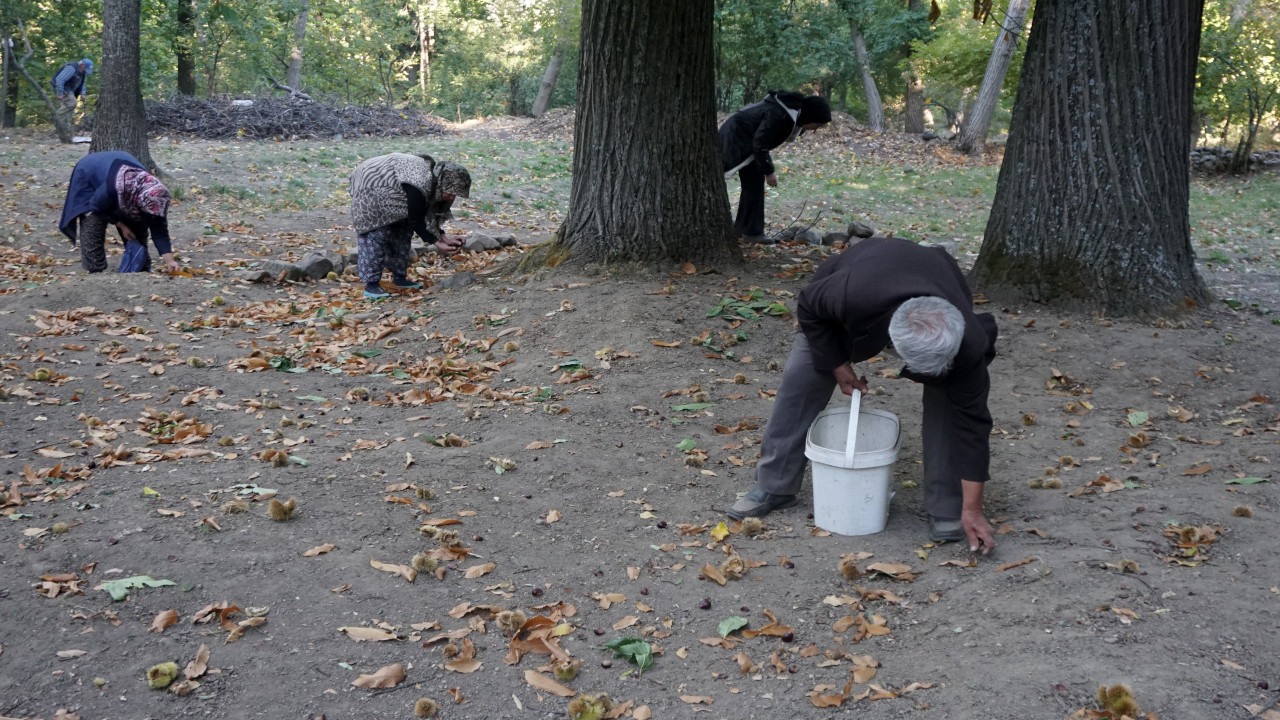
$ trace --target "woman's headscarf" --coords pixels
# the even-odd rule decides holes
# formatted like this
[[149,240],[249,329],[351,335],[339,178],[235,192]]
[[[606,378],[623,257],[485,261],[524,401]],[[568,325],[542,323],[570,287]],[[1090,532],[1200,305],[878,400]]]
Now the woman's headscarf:
[[116,176],[116,186],[119,211],[131,220],[140,221],[143,214],[165,218],[171,199],[169,190],[152,175],[139,168],[125,166],[120,168]]
[[432,171],[437,177],[436,193],[448,193],[460,198],[468,198],[471,181],[468,171],[462,166],[456,163],[448,161],[436,163]]

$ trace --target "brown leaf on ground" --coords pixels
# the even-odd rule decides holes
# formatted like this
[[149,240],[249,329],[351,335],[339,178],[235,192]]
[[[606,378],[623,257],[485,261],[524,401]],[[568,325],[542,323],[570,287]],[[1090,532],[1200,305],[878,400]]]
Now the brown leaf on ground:
[[541,691],[562,697],[574,697],[577,692],[565,686],[553,679],[534,670],[526,670],[524,676],[527,683],[534,688]]
[[396,640],[398,638],[394,634],[380,629],[367,627],[353,626],[338,627],[339,632],[342,632],[352,639],[358,641],[366,641],[375,642]]
[[448,691],[452,697],[455,704],[461,704],[464,702],[464,698],[459,687],[448,688]]
[[523,449],[528,450],[535,450],[548,449],[554,447],[553,443],[541,441],[532,441]]
[[613,624],[612,628],[615,630],[620,630],[634,625],[638,623],[639,619],[637,616],[627,616]]
[[179,619],[178,612],[174,609],[169,609],[158,614],[154,617],[150,627],[148,628],[148,632],[154,632],[161,633],[167,628],[177,623]]
[[740,674],[750,674],[758,671],[759,666],[754,663],[750,659],[745,653],[740,651],[734,658],[738,664],[740,669]]
[[482,564],[471,566],[464,571],[464,577],[470,579],[480,578],[496,569],[496,563],[492,562],[488,562]]
[[726,585],[727,580],[718,568],[707,562],[701,569],[701,573],[708,579],[713,581],[722,586]]
[[73,659],[88,654],[88,651],[80,649],[69,649],[55,652],[58,658],[65,659]]
[[1031,556],[1023,559],[1002,565],[996,568],[995,571],[1003,571],[1027,564],[1036,560],[1036,556]]
[[406,675],[405,666],[399,662],[391,665],[385,666],[370,674],[362,674],[352,682],[353,686],[364,688],[388,688],[395,687],[403,681]]
[[220,611],[226,610],[230,608],[239,611],[238,607],[231,605],[229,601],[223,601],[208,605],[198,611],[193,615],[191,621],[193,625],[210,621],[220,616]]
[[313,547],[301,553],[303,557],[315,557],[329,552],[336,549],[336,545],[329,543]]
[[1195,476],[1204,474],[1212,470],[1212,466],[1208,463],[1202,463],[1184,470],[1181,474],[1184,476]]
[[459,673],[466,674],[472,673],[482,667],[483,662],[473,659],[460,660],[456,659],[444,663],[444,667],[448,670]]
[[682,702],[689,704],[703,704],[710,705],[714,703],[714,699],[710,697],[706,696],[684,695],[680,695],[679,698]]
[[652,716],[652,712],[648,705],[641,705],[632,712],[632,716],[633,720],[651,720]]
[[412,584],[416,578],[417,572],[413,568],[408,566],[389,563],[384,563],[377,561],[371,557],[370,565],[376,569],[399,575]]
[[203,675],[207,670],[207,666],[210,656],[210,652],[207,646],[202,643],[196,654],[196,657],[183,669],[183,675],[189,680],[193,680]]
[[556,522],[563,518],[559,511],[552,509],[554,510],[549,511],[545,519],[546,524],[551,524]]
[[228,635],[223,644],[229,644],[238,640],[249,627],[256,627],[266,623],[267,617],[251,617],[239,622],[236,626]]

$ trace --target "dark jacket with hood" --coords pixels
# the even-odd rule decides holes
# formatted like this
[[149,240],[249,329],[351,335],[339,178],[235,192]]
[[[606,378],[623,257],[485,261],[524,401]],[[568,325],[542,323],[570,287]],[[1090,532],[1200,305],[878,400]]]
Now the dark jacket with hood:
[[766,176],[775,172],[769,151],[800,135],[800,125],[804,125],[801,116],[804,97],[801,93],[790,91],[771,91],[763,101],[746,107],[733,114],[719,129],[719,143],[722,169],[727,177],[748,164],[754,161]]
[[[130,154],[122,151],[106,151],[87,154],[74,166],[58,228],[74,243],[78,240],[77,218],[91,212],[103,218],[109,223],[123,223],[132,227],[135,233],[140,229],[120,211],[116,185],[116,176],[121,168],[127,166],[145,170],[144,166]],[[144,222],[150,230],[152,241],[161,254],[170,253],[172,249],[166,218],[144,215]]]
[[979,482],[987,480],[989,457],[989,432],[993,423],[987,404],[989,381],[987,366],[995,356],[996,324],[992,315],[972,312],[972,293],[956,261],[942,249],[925,247],[901,238],[870,238],[824,261],[797,299],[797,320],[811,348],[815,372],[830,376],[844,362],[862,362],[882,352],[891,343],[888,330],[892,313],[907,299],[924,296],[942,297],[957,308],[965,320],[964,338],[949,371],[939,376],[918,375],[903,367],[902,377],[944,390],[950,405],[949,422],[956,452],[953,459],[960,477]]

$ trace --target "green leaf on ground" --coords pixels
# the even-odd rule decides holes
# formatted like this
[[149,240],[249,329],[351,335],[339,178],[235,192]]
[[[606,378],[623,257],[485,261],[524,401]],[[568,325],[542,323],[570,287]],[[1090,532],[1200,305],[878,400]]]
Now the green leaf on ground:
[[676,449],[683,451],[688,451],[694,449],[696,446],[696,442],[691,438],[685,438],[675,445]]
[[163,579],[158,580],[146,575],[142,575],[104,582],[101,587],[111,595],[113,601],[121,601],[128,597],[131,589],[135,589],[147,587],[176,586],[174,581]]
[[606,648],[614,651],[614,657],[621,657],[636,665],[641,672],[653,668],[653,650],[650,644],[640,638],[622,637],[605,644]]
[[1249,485],[1265,482],[1269,482],[1269,478],[1247,477],[1245,478],[1236,478],[1228,479],[1223,482],[1226,484]]
[[730,634],[749,625],[749,619],[738,616],[730,616],[720,621],[718,625],[718,631],[722,638],[726,638]]
[[1129,423],[1132,427],[1138,427],[1148,422],[1149,418],[1149,413],[1145,411],[1136,411],[1128,414],[1127,419]]
[[353,354],[366,359],[376,357],[384,353],[382,350],[375,348],[367,348],[363,349],[352,350],[352,355]]

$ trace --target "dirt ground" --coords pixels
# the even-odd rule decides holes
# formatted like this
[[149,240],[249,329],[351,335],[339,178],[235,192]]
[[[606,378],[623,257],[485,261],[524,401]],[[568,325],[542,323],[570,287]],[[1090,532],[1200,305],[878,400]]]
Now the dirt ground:
[[[5,143],[0,311],[4,513],[0,550],[0,716],[20,718],[410,718],[420,697],[434,698],[444,718],[561,718],[569,706],[544,668],[560,657],[583,661],[571,691],[608,694],[620,718],[1064,718],[1093,707],[1098,684],[1128,684],[1143,712],[1165,719],[1280,717],[1280,563],[1276,554],[1280,328],[1259,308],[1213,309],[1151,324],[981,304],[1000,323],[1000,355],[992,367],[993,454],[987,513],[999,530],[996,552],[971,564],[967,547],[929,544],[920,495],[919,389],[873,360],[867,406],[896,413],[904,434],[886,531],[847,538],[814,528],[809,482],[797,506],[771,516],[754,537],[722,514],[753,483],[752,467],[795,326],[790,316],[708,317],[721,298],[774,300],[794,311],[794,296],[830,248],[783,246],[751,250],[742,268],[653,268],[611,277],[485,275],[510,250],[422,264],[423,277],[474,270],[476,284],[364,303],[356,281],[247,285],[232,268],[256,261],[263,247],[347,242],[340,202],[275,214],[249,228],[230,219],[178,248],[194,276],[86,275],[53,230],[68,168],[83,151],[17,136]],[[1280,306],[1276,274],[1206,275],[1211,284],[1266,308]],[[655,656],[644,674],[602,646],[619,637],[644,638]],[[148,667],[176,661],[182,693],[148,689]],[[171,582],[113,600],[108,583],[138,576]],[[405,679],[384,689],[357,687],[358,678],[399,663]],[[211,221],[201,199],[175,205],[173,226]],[[746,565],[742,578],[712,579],[733,553]],[[291,520],[272,520],[270,500],[297,499]],[[862,573],[851,582],[838,569],[846,554]],[[721,637],[722,622],[737,616],[748,624]],[[542,232],[530,219],[521,240]]]

